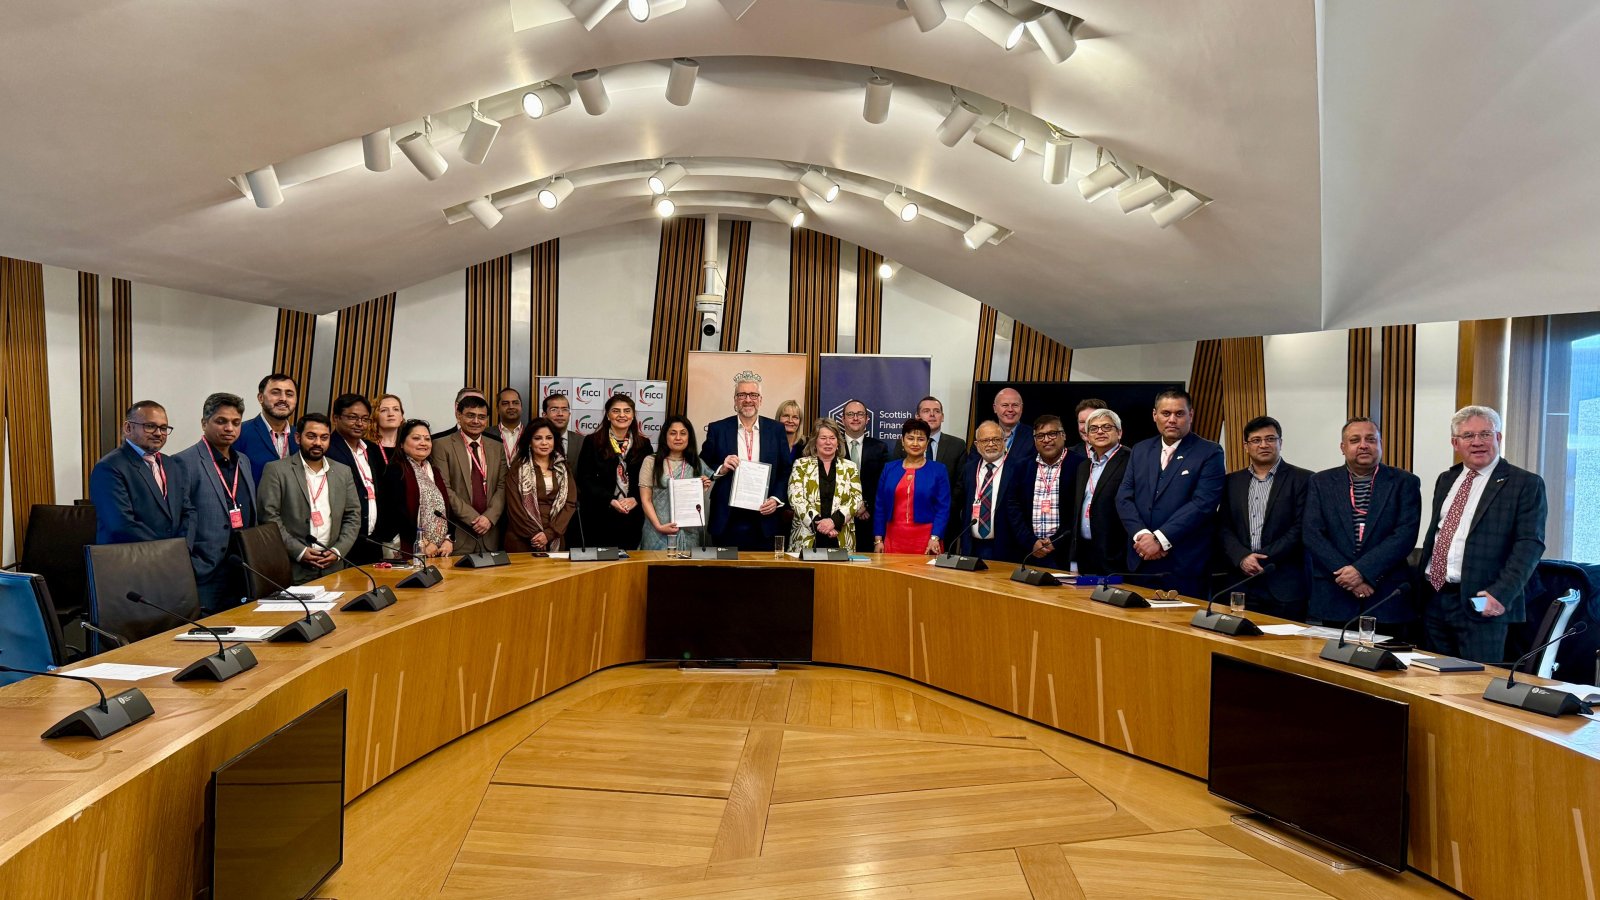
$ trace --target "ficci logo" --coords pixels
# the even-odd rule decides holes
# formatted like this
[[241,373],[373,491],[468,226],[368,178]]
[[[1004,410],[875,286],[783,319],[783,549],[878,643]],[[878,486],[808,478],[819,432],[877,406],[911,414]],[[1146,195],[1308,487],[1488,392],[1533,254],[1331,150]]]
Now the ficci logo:
[[564,395],[568,394],[569,389],[565,380],[552,380],[545,383],[542,395],[542,397],[546,397],[554,395]]
[[577,426],[579,431],[585,433],[589,433],[595,430],[599,424],[598,418],[594,414],[586,413],[579,416]]
[[640,418],[640,425],[643,432],[652,439],[652,443],[655,443],[661,431],[662,422],[660,417],[653,415],[646,415]]
[[615,382],[608,389],[608,395],[627,394],[627,382]]
[[641,398],[644,402],[653,403],[664,401],[666,394],[665,384],[659,382],[645,383],[641,389]]
[[576,389],[579,401],[597,401],[601,399],[601,390],[592,382],[585,382],[578,385]]

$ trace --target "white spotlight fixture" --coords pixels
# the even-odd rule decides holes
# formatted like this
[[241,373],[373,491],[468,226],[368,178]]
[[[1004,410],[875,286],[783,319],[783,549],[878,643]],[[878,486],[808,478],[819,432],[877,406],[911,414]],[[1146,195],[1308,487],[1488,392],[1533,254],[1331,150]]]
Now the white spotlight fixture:
[[1108,192],[1125,184],[1130,180],[1130,175],[1114,161],[1103,162],[1105,154],[1103,147],[1097,154],[1097,160],[1100,164],[1088,175],[1078,180],[1078,187],[1085,200],[1092,202]]
[[1064,183],[1069,173],[1072,145],[1071,138],[1052,129],[1044,143],[1044,158],[1042,170],[1042,178],[1046,183],[1057,185]]
[[978,145],[1013,162],[1019,158],[1025,146],[1024,138],[1000,124],[1002,118],[1009,122],[1008,114],[1004,110],[1001,115],[979,131],[973,142]]
[[390,170],[392,153],[390,142],[390,128],[384,128],[377,131],[364,135],[362,141],[365,166],[369,171],[381,172]]
[[673,216],[676,211],[676,205],[669,196],[662,196],[653,202],[653,208],[656,214],[662,218],[668,218]]
[[920,210],[918,204],[906,197],[902,191],[897,190],[887,195],[883,201],[884,206],[895,215],[902,222],[909,223],[918,217]]
[[981,219],[976,219],[972,227],[963,234],[964,245],[969,249],[975,250],[983,246],[999,232],[998,227]]
[[1159,198],[1151,207],[1151,215],[1158,226],[1164,228],[1189,217],[1209,202],[1185,188],[1175,188],[1167,197]]
[[607,15],[620,5],[623,0],[566,0],[567,8],[586,30],[593,30],[600,22]]
[[880,263],[877,269],[878,276],[882,280],[889,280],[902,268],[900,263],[884,259]]
[[524,94],[522,100],[524,113],[530,118],[537,119],[553,114],[567,107],[570,103],[570,95],[561,85],[547,84]]
[[598,70],[592,69],[572,74],[576,89],[585,110],[590,116],[598,116],[609,110],[610,100]]
[[682,107],[687,106],[691,100],[698,74],[699,64],[695,59],[680,57],[672,61],[666,88],[666,99],[674,105]]
[[431,129],[431,119],[424,117],[424,131],[414,133],[396,142],[399,148],[423,177],[430,181],[438,180],[447,170],[448,165],[445,159],[431,143],[429,136]]
[[485,229],[491,229],[502,220],[503,214],[488,197],[479,197],[466,202],[466,209]]
[[953,147],[963,139],[977,121],[980,115],[979,109],[963,100],[957,99],[950,111],[944,118],[936,130],[936,134],[940,142],[948,147]]
[[1025,24],[1001,8],[988,0],[981,0],[965,14],[965,21],[971,26],[1004,50],[1010,51],[1018,44],[1025,29]]
[[485,159],[493,142],[501,129],[501,123],[484,116],[474,107],[471,119],[460,143],[458,151],[465,161],[474,165],[481,165]]
[[1047,10],[1026,23],[1026,30],[1050,62],[1057,64],[1062,63],[1072,55],[1076,48],[1076,42],[1068,22],[1059,12]]
[[873,73],[866,83],[863,117],[869,124],[881,124],[887,119],[893,85],[893,81]]
[[284,197],[273,165],[269,165],[247,173],[246,177],[255,205],[263,209],[272,208],[282,204]]
[[686,170],[682,165],[675,163],[666,163],[654,173],[647,178],[647,183],[653,194],[661,195],[669,191],[688,174]]
[[941,0],[906,0],[906,6],[920,31],[926,33],[944,22],[947,15]]
[[563,201],[575,191],[575,184],[563,176],[555,176],[537,193],[537,200],[541,207],[548,210],[554,210]]
[[651,4],[650,0],[627,0],[627,10],[630,17],[636,22],[644,22],[649,19],[651,12]]
[[1118,204],[1124,214],[1130,213],[1154,203],[1167,194],[1166,188],[1154,175],[1144,175],[1136,180],[1121,187],[1117,192]]
[[838,196],[841,187],[835,182],[820,172],[808,170],[799,177],[798,183],[827,203],[832,203]]
[[796,228],[802,225],[805,219],[805,212],[793,203],[783,198],[775,197],[766,204],[766,209],[791,228]]

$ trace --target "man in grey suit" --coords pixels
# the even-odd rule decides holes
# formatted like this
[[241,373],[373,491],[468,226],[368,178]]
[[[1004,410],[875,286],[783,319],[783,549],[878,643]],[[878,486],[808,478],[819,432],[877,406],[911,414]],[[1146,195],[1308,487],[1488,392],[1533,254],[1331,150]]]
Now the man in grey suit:
[[[930,395],[920,399],[915,416],[929,425],[931,433],[926,457],[944,465],[949,478],[952,498],[959,500],[963,494],[962,480],[967,449],[967,443],[959,436],[943,434],[942,427],[945,417],[942,402],[937,398]],[[941,536],[945,545],[971,521],[969,517],[951,515],[946,534]],[[896,443],[892,450],[892,458],[903,458],[905,454],[902,444]]]
[[491,419],[487,400],[480,396],[467,395],[458,400],[456,415],[457,427],[447,436],[434,440],[430,460],[443,476],[448,492],[446,513],[455,526],[455,550],[467,554],[501,549],[501,519],[505,504],[504,479],[506,464],[503,445],[498,441],[487,440],[485,433]]
[[193,508],[187,535],[201,608],[209,615],[237,604],[245,592],[239,568],[225,565],[235,531],[256,525],[255,481],[251,460],[234,448],[242,429],[244,402],[240,396],[216,392],[204,400],[201,424],[202,440],[174,456],[173,474],[183,477]]
[[[300,583],[341,568],[361,532],[361,504],[350,467],[325,457],[333,436],[330,420],[319,412],[305,415],[296,426],[300,453],[268,464],[257,490],[259,520],[279,524],[286,550],[291,559],[295,582]],[[312,542],[314,536],[322,546]]]

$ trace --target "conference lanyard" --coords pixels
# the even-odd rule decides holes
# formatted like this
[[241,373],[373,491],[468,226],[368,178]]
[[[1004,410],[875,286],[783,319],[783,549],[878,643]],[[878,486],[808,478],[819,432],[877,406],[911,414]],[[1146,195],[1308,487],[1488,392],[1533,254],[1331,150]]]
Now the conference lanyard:
[[238,467],[234,468],[232,488],[225,482],[214,455],[211,460],[221,485],[228,498],[230,506],[229,512],[230,528],[237,529],[243,527],[242,512],[237,501],[238,481]]
[[1044,495],[1041,506],[1041,513],[1049,513],[1054,508],[1057,495],[1057,488],[1062,465],[1059,456],[1057,462],[1053,465],[1040,461],[1041,471],[1039,477]]
[[272,441],[277,456],[281,459],[287,457],[289,452],[289,429],[285,429],[281,436],[269,428],[269,436]]
[[385,466],[387,467],[388,463],[387,452],[386,448],[380,442],[376,445],[380,452],[380,455],[383,460]]
[[322,527],[323,519],[321,511],[315,507],[325,490],[327,483],[327,473],[325,467],[323,472],[318,480],[317,489],[313,493],[309,487],[314,475],[308,471],[307,477],[309,498],[311,507],[311,526],[316,527]]
[[745,436],[743,427],[741,430],[741,439],[745,442],[746,459],[751,461],[755,460],[754,451],[756,428],[750,429],[749,434]]
[[467,446],[470,464],[477,475],[486,485],[487,481],[487,475],[486,466],[479,461],[478,454],[482,452],[482,444],[480,438],[478,448],[474,448],[469,441]]
[[372,497],[374,486],[371,471],[370,463],[365,454],[365,447],[364,443],[357,447],[352,449],[352,454],[358,470],[361,475],[367,497]]

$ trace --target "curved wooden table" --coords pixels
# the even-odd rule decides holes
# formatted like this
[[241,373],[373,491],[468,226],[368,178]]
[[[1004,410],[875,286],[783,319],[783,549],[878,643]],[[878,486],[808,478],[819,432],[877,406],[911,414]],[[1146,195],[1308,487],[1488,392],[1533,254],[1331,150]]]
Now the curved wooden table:
[[[441,586],[402,593],[401,603],[375,614],[335,614],[339,630],[312,645],[253,645],[261,665],[223,684],[176,684],[164,677],[140,683],[157,715],[105,741],[40,741],[43,728],[92,699],[85,686],[38,677],[0,690],[0,897],[55,898],[188,897],[200,881],[205,787],[211,770],[341,688],[349,690],[347,801],[432,750],[599,668],[643,657],[645,572],[661,555],[639,552],[632,561],[578,564],[521,557],[509,568],[446,571]],[[1367,673],[1318,660],[1321,641],[1285,637],[1228,638],[1188,627],[1191,610],[1122,610],[1090,602],[1086,590],[1032,588],[1007,581],[1005,572],[965,573],[934,569],[918,557],[879,557],[869,564],[817,565],[814,659],[876,669],[920,681],[1201,778],[1205,776],[1210,655],[1214,651],[1411,703],[1411,866],[1465,893],[1483,897],[1594,898],[1600,855],[1600,723],[1589,717],[1550,719],[1481,701],[1488,674]],[[204,645],[171,641],[170,633],[100,656],[94,661],[182,665],[204,652]],[[213,618],[214,623],[269,624],[294,618],[242,608]],[[324,580],[336,590],[365,590],[361,575],[347,571]],[[798,566],[752,554],[739,565]],[[405,572],[377,573],[391,584]]]

